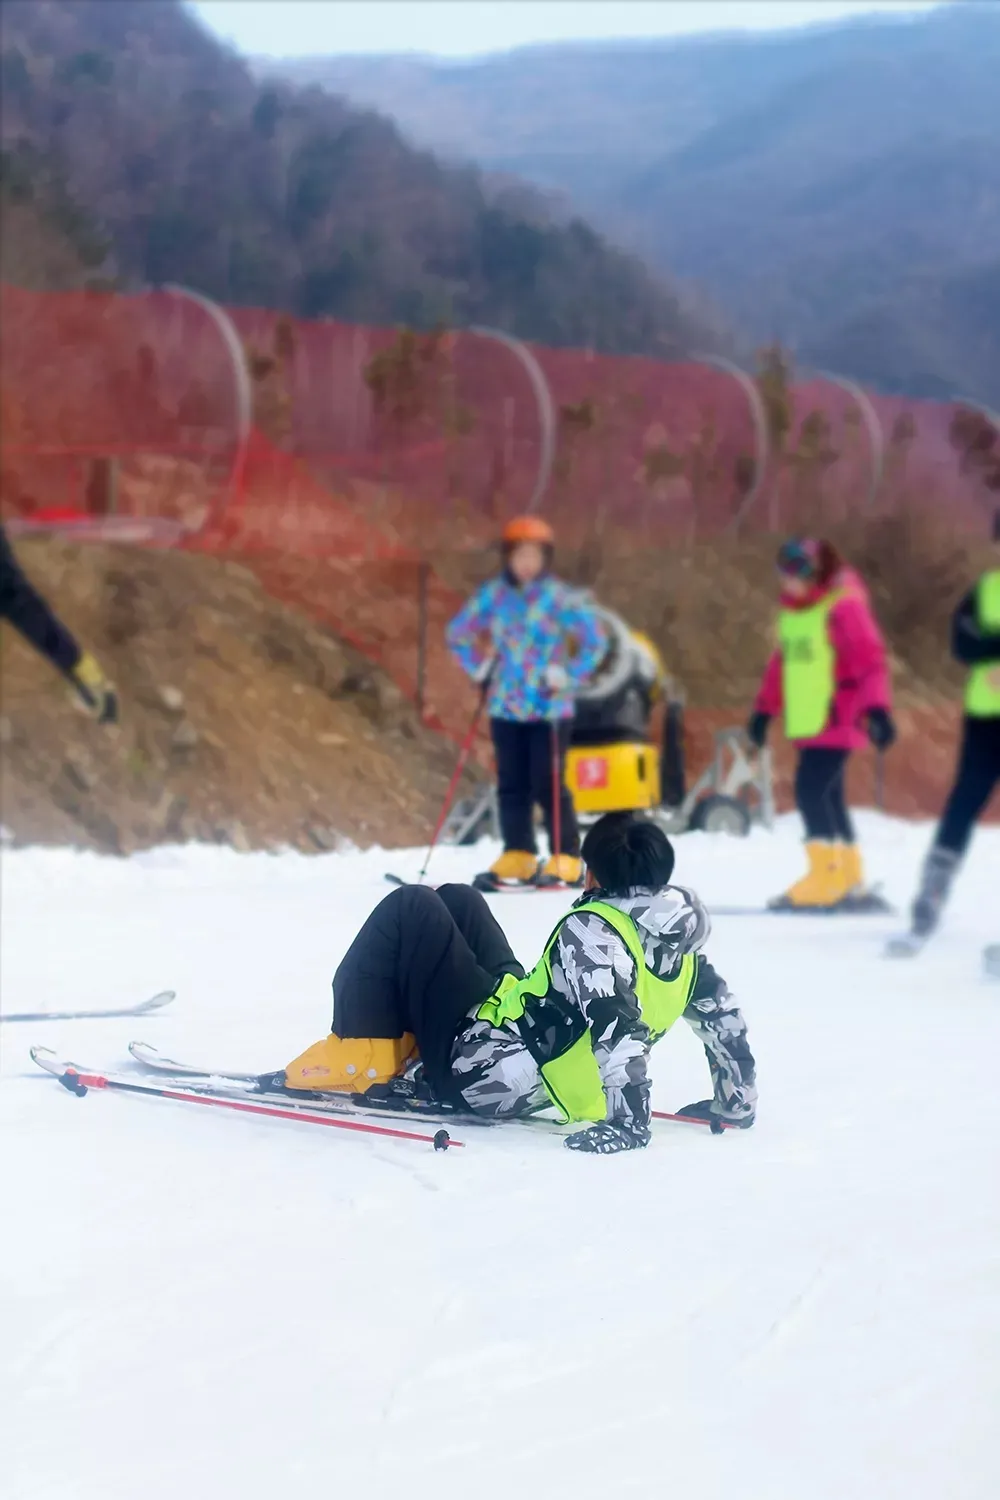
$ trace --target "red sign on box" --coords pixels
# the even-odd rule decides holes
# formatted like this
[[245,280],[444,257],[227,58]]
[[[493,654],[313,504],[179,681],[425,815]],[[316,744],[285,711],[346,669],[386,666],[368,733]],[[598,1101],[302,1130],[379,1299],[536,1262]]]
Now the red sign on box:
[[580,790],[594,790],[607,788],[609,779],[609,770],[607,758],[602,756],[579,758],[576,763],[577,782]]

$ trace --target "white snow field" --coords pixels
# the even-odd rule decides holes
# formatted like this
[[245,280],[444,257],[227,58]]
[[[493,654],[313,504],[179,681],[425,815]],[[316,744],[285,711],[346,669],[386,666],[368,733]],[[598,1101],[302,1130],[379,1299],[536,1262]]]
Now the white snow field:
[[[127,1005],[169,985],[179,998],[157,1018],[3,1025],[0,1340],[0,1475],[6,1500],[269,1500],[301,1494],[413,1500],[614,1500],[619,1497],[782,1500],[995,1500],[1000,1490],[1000,986],[981,975],[980,949],[1000,937],[1000,829],[979,832],[941,935],[917,961],[880,956],[893,919],[719,916],[707,952],[742,1000],[758,1062],[761,1105],[755,1130],[716,1138],[698,1128],[661,1124],[648,1151],[603,1160],[568,1153],[554,1136],[517,1127],[457,1131],[468,1147],[436,1155],[429,1147],[120,1094],[74,1098],[30,1064],[28,1046],[43,1042],[84,1065],[119,1065],[133,1036],[216,1067],[276,1068],[329,1028],[331,973],[362,918],[386,892],[385,867],[416,873],[420,853],[253,856],[194,846],[118,861],[59,850],[3,852],[1,997],[5,1011]],[[800,872],[797,822],[784,819],[777,832],[737,842],[695,834],[678,840],[678,876],[714,904],[758,903]],[[903,909],[931,830],[866,815],[861,820],[870,869]],[[704,1057],[682,1023],[654,1052],[655,1105],[669,1110],[709,1091]],[[565,896],[497,897],[496,906],[522,958],[533,962]],[[482,848],[436,854],[433,878],[468,877],[493,852]]]

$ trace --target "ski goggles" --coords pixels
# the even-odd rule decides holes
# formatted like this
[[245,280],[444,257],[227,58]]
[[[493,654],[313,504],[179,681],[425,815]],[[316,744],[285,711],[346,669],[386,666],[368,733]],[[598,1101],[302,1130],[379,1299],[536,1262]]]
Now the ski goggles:
[[777,555],[777,568],[779,573],[803,579],[812,579],[816,574],[818,562],[818,544],[812,540],[792,539],[783,544]]

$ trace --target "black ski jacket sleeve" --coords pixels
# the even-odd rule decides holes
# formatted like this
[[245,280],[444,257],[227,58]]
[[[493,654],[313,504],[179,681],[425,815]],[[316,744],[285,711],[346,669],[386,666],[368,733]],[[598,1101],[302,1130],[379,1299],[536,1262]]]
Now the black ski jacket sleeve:
[[972,666],[995,661],[1000,663],[1000,634],[986,634],[979,623],[977,603],[977,592],[974,588],[966,594],[953,614],[951,634],[951,650],[954,658],[965,665]]
[[55,615],[21,570],[8,541],[4,528],[0,524],[0,618],[9,620],[30,643],[60,671],[69,675],[81,659],[81,650],[73,636]]

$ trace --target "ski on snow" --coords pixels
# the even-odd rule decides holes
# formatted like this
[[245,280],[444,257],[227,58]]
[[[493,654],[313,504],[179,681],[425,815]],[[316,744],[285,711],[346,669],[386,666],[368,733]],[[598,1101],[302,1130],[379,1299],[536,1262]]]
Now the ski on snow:
[[200,1088],[179,1078],[173,1088],[148,1080],[139,1081],[114,1072],[90,1070],[60,1058],[51,1048],[33,1047],[29,1053],[36,1064],[54,1077],[71,1093],[83,1097],[93,1089],[103,1089],[227,1109],[266,1118],[278,1118],[304,1124],[325,1126],[378,1136],[430,1144],[438,1151],[465,1144],[452,1138],[446,1128],[427,1134],[342,1117],[346,1111],[317,1110],[309,1100],[299,1104],[287,1096],[263,1095],[252,1097],[248,1088],[240,1098],[234,1092],[226,1093],[216,1087]]
[[[559,881],[510,882],[500,881],[485,872],[474,877],[470,884],[485,895],[524,895],[571,892],[578,896],[582,893],[582,887],[577,885],[569,885]],[[408,887],[420,883],[407,880],[397,874],[385,871],[384,880],[397,887]]]
[[159,1010],[171,1003],[176,998],[176,992],[172,990],[165,990],[134,1006],[101,1010],[74,1010],[59,1012],[50,1011],[0,1014],[0,1022],[31,1022],[94,1019],[106,1019],[142,1016]]
[[[809,916],[828,918],[836,916],[891,915],[894,910],[877,891],[873,890],[864,898],[848,899],[830,907],[799,907],[790,905],[738,906],[711,906],[708,913],[712,917]],[[581,895],[581,887],[560,882],[506,882],[497,880],[485,872],[474,877],[470,884],[476,889],[487,895],[530,895],[571,892],[575,897]],[[392,872],[385,872],[384,879],[396,887],[407,887],[418,884]]]
[[[379,1099],[364,1095],[317,1091],[308,1095],[286,1091],[261,1091],[261,1079],[269,1076],[239,1072],[211,1070],[167,1057],[151,1044],[135,1041],[129,1044],[130,1055],[142,1068],[155,1073],[202,1081],[206,1086],[252,1092],[253,1096],[303,1102],[304,1107],[338,1113],[394,1114],[403,1117],[422,1117],[434,1122],[452,1120],[468,1126],[491,1127],[506,1124],[527,1124],[545,1127],[562,1133],[564,1127],[554,1118],[542,1116],[520,1117],[510,1121],[503,1121],[458,1110],[444,1109],[415,1100],[386,1095]],[[670,1123],[707,1126],[715,1133],[740,1127],[718,1120],[654,1110],[651,1118]]]
[[847,898],[831,906],[798,906],[781,902],[780,898],[775,903],[762,906],[734,906],[710,905],[708,909],[710,917],[758,917],[762,916],[815,917],[822,919],[831,919],[835,917],[893,915],[894,910],[878,892],[874,890],[863,897]]

